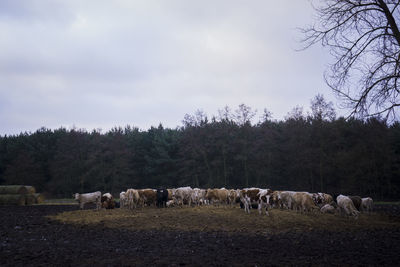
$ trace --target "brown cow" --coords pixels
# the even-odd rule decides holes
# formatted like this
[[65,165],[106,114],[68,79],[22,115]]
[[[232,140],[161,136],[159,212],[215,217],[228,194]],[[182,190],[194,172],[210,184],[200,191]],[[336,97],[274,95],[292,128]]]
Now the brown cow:
[[359,211],[360,211],[362,200],[360,196],[348,196],[352,201],[354,205],[355,208]]
[[146,206],[151,206],[156,205],[157,195],[155,190],[151,189],[141,189],[143,190],[138,190],[140,200],[140,204],[143,206],[148,205]]
[[228,196],[228,202],[232,208],[240,199],[240,191],[238,188],[237,190],[231,189],[230,191],[229,189]]
[[244,208],[245,212],[250,213],[250,209],[252,204],[259,203],[259,197],[258,193],[260,192],[260,189],[256,188],[251,188],[247,189],[244,189],[240,191],[240,199],[244,206]]
[[168,191],[168,201],[173,200],[173,197],[174,189],[167,189]]
[[272,201],[273,191],[270,189],[260,189],[259,193],[257,194],[259,197],[259,203],[258,207],[259,213],[260,215],[262,212],[262,208],[265,207],[266,216],[267,215],[269,215],[268,211],[268,207],[271,207],[273,200]]
[[115,207],[115,202],[113,196],[109,193],[105,193],[101,198],[101,204],[102,208],[109,209],[114,209]]
[[333,197],[331,195],[324,193],[313,193],[312,196],[313,199],[315,204],[320,207],[325,206],[323,205],[329,204],[333,201]]
[[284,192],[282,191],[273,191],[271,196],[272,198],[272,200],[273,206],[281,209],[283,208],[283,204],[281,199],[280,196],[281,192]]
[[307,212],[315,210],[319,210],[319,209],[315,204],[312,197],[312,194],[311,194],[307,192],[296,192],[293,194],[294,206],[294,210],[298,210],[303,213],[307,211]]
[[205,197],[209,202],[211,204],[217,205],[222,204],[226,204],[228,203],[228,199],[229,191],[226,189],[208,189]]

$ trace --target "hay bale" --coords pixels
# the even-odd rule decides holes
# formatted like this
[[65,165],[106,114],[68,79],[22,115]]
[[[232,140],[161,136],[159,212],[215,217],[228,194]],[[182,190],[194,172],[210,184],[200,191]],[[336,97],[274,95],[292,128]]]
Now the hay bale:
[[19,195],[28,194],[28,189],[26,186],[18,185],[3,185],[5,186],[0,186],[0,194],[2,195],[19,194]]
[[44,202],[45,198],[43,194],[37,193],[35,193],[34,195],[35,197],[36,202],[35,200],[36,205],[37,204],[40,204]]
[[21,194],[1,194],[0,197],[0,205],[24,205],[26,204],[26,200],[25,195]]
[[25,186],[26,190],[27,188],[27,193],[30,194],[35,194],[36,192],[35,187],[31,186]]
[[31,205],[36,204],[36,199],[34,194],[27,194],[26,196],[25,194],[25,199],[26,205]]

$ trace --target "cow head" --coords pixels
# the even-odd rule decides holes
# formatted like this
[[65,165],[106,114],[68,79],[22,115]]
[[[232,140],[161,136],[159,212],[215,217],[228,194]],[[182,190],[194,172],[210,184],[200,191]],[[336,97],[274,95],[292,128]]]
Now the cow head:
[[317,205],[322,203],[323,199],[321,195],[319,194],[313,193],[312,196],[313,202]]

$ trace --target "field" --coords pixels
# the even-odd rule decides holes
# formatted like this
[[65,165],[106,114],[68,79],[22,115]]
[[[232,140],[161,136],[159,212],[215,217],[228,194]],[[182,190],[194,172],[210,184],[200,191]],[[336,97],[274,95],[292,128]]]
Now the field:
[[193,266],[255,266],[278,265],[383,265],[389,266],[398,265],[400,261],[400,207],[397,203],[376,205],[376,212],[369,215],[362,214],[358,220],[333,215],[315,214],[300,214],[290,211],[272,210],[269,217],[259,215],[254,209],[249,216],[239,208],[214,207],[161,209],[153,208],[138,209],[133,211],[117,209],[96,211],[89,209],[80,211],[76,205],[63,205],[59,202],[58,205],[14,206],[0,206],[0,266],[45,265],[53,265],[146,266]]

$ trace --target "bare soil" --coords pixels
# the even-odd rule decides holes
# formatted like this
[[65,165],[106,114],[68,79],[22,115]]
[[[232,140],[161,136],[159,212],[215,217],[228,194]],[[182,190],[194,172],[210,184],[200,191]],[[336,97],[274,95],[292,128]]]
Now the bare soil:
[[275,266],[289,265],[372,266],[400,266],[400,210],[398,205],[376,206],[377,213],[360,216],[359,220],[344,218],[337,215],[304,215],[286,211],[272,210],[270,217],[260,216],[253,211],[249,216],[238,208],[186,208],[162,209],[150,208],[132,211],[123,210],[79,211],[77,205],[42,205],[38,206],[0,206],[0,266],[178,266]]

